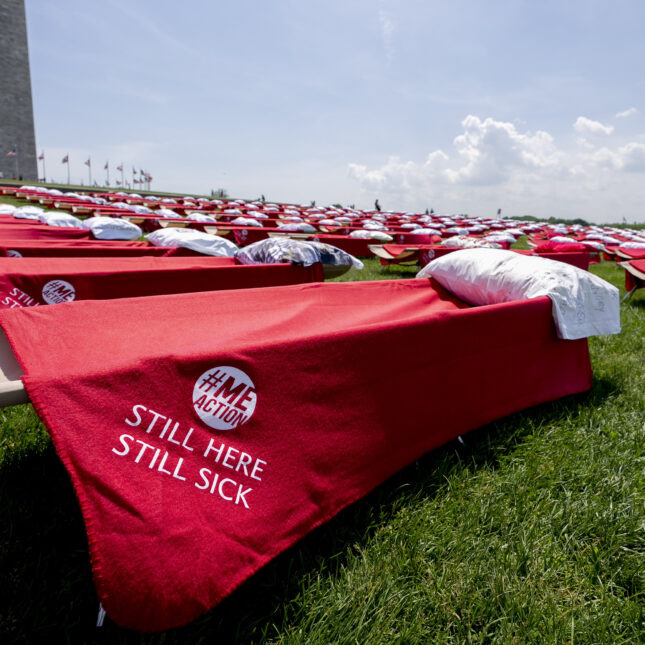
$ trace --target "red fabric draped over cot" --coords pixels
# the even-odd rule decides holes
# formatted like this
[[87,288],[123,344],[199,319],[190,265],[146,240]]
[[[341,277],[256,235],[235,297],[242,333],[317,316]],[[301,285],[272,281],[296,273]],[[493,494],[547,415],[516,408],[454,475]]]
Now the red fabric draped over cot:
[[285,285],[324,280],[322,267],[319,263],[306,267],[286,263],[269,265],[238,265],[234,258],[200,257],[177,257],[160,258],[148,257],[118,258],[0,258],[0,309],[63,303],[75,300],[124,298],[140,296]]
[[[636,260],[631,260],[620,264],[625,268],[625,288],[628,293],[633,289],[642,288],[645,283],[645,280],[643,276],[645,276],[645,259],[640,259]],[[632,269],[633,273],[627,270],[628,265]]]
[[88,301],[0,312],[0,322],[25,372],[24,384],[72,479],[85,519],[97,592],[109,616],[120,625],[141,630],[161,630],[186,623],[212,607],[267,562],[410,462],[461,434],[510,413],[590,388],[591,372],[586,340],[566,341],[557,339],[548,298],[469,308],[430,280],[317,284],[105,301]]
[[0,257],[81,257],[104,256],[153,256],[157,257],[168,256],[200,256],[196,252],[180,247],[155,247],[144,241],[76,240],[59,241],[61,240],[33,241],[16,240],[5,243],[0,237]]
[[49,240],[53,239],[68,240],[90,239],[90,230],[79,229],[68,227],[56,227],[38,223],[28,223],[21,226],[20,224],[0,225],[0,239],[4,244],[8,241],[21,240]]

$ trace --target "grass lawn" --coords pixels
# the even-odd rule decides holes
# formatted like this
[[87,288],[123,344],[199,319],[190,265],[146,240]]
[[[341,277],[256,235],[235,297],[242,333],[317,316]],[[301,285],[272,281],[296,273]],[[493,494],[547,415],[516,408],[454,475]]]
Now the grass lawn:
[[[108,618],[103,628],[94,628],[98,606],[91,575],[84,528],[71,484],[31,406],[18,406],[0,411],[0,642],[211,643],[634,643],[645,642],[645,351],[645,295],[637,293],[622,309],[623,334],[590,339],[594,378],[592,391],[524,411],[477,430],[414,463],[276,559],[211,612],[186,627],[153,636],[118,629]],[[417,268],[382,267],[371,259],[362,273],[352,270],[345,279],[413,278]],[[623,271],[608,262],[593,267],[593,272],[622,288]],[[432,408],[428,409],[428,427],[432,428]],[[507,356],[508,361],[522,360],[522,356]]]

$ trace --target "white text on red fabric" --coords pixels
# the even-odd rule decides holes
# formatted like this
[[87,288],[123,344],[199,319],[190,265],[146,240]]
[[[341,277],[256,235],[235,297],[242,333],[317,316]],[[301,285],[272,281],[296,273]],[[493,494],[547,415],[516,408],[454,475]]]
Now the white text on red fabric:
[[[212,437],[200,445],[193,427],[182,427],[179,421],[175,421],[170,417],[141,404],[133,405],[131,414],[124,419],[125,423],[143,433],[145,437],[141,438],[129,433],[119,435],[119,445],[112,448],[112,452],[119,457],[126,457],[150,470],[173,478],[182,482],[191,483],[194,487],[224,500],[249,509],[248,497],[255,490],[245,483],[249,480],[261,481],[268,462]],[[205,460],[210,467],[199,467]],[[159,445],[160,440],[167,443]]]

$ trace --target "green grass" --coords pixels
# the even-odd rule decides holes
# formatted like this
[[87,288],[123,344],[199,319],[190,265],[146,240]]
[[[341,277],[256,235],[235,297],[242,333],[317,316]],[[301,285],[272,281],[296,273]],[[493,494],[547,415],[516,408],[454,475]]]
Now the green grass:
[[[93,627],[98,606],[92,581],[84,529],[73,490],[44,430],[29,405],[0,411],[0,642],[216,643],[636,643],[645,642],[644,605],[645,595],[645,295],[638,293],[622,308],[623,334],[589,340],[595,377],[592,391],[524,411],[466,435],[465,445],[455,442],[422,458],[276,559],[211,612],[186,627],[155,635],[142,635],[119,628],[108,620],[101,630]],[[382,279],[414,277],[416,267],[381,267],[376,260],[367,260],[364,273],[349,273],[344,279]],[[594,266],[593,272],[622,288],[623,271],[608,263]]]

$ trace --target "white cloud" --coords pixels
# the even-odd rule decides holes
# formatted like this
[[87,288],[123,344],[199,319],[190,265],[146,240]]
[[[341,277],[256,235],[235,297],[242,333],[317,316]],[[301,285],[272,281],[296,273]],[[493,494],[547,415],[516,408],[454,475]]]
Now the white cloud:
[[620,168],[630,172],[640,172],[645,171],[645,144],[632,142],[627,144],[619,149],[620,163]]
[[624,118],[635,114],[639,112],[638,111],[635,107],[632,107],[616,114],[616,118]]
[[610,125],[605,125],[597,121],[594,121],[583,116],[579,116],[573,126],[576,131],[586,134],[599,135],[609,135],[614,131],[614,127]]
[[427,182],[474,186],[497,185],[508,179],[512,173],[520,169],[529,172],[538,170],[545,173],[561,169],[561,154],[556,148],[551,135],[541,130],[534,134],[518,132],[513,124],[488,118],[483,121],[476,116],[468,115],[461,124],[465,132],[454,139],[457,156],[453,161],[443,150],[433,151],[422,165],[411,161],[403,162],[396,157],[391,157],[381,169],[369,171],[365,166],[350,163],[350,176],[371,187],[385,189],[393,184],[407,188]]
[[381,30],[381,34],[388,62],[391,62],[394,56],[394,41],[393,39],[396,27],[395,23],[388,12],[382,9],[379,12],[379,19]]
[[545,131],[521,131],[512,123],[470,115],[461,122],[463,132],[454,138],[452,149],[432,151],[422,163],[391,156],[382,166],[371,168],[363,164],[351,163],[348,167],[348,177],[358,183],[365,199],[385,198],[385,202],[412,209],[424,208],[430,205],[451,212],[467,212],[473,215],[493,214],[498,207],[504,207],[504,212],[514,216],[529,214],[546,217],[551,215],[592,219],[595,213],[599,221],[608,221],[615,216],[642,219],[641,187],[645,170],[645,143],[631,142],[624,145],[597,147],[581,136],[573,140],[568,148],[558,146],[553,136]]

